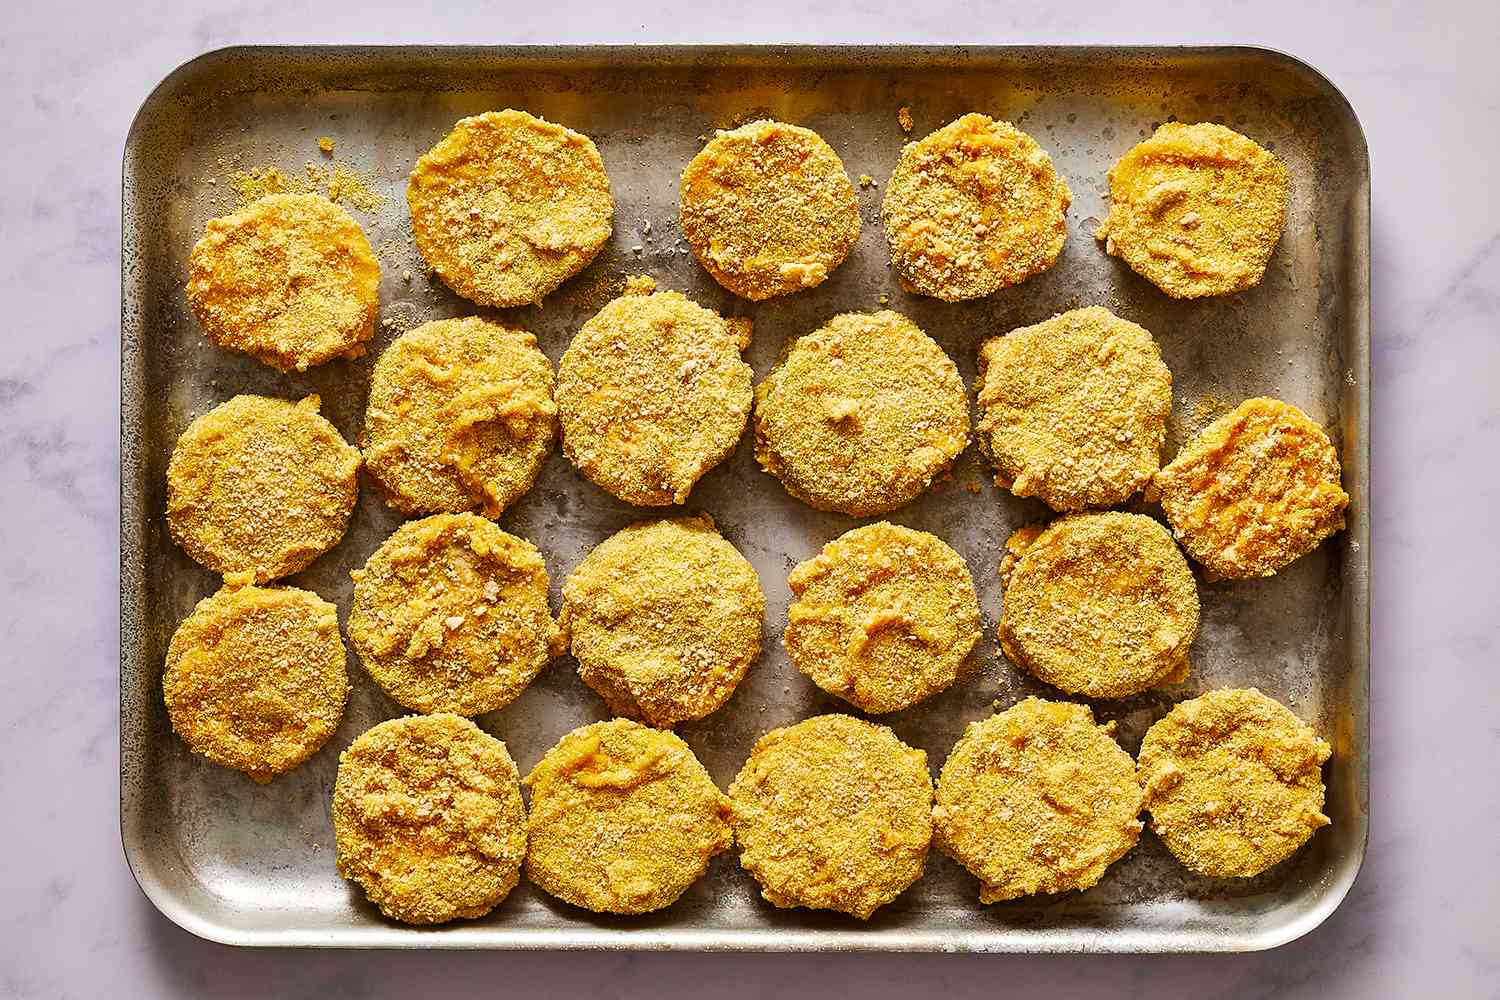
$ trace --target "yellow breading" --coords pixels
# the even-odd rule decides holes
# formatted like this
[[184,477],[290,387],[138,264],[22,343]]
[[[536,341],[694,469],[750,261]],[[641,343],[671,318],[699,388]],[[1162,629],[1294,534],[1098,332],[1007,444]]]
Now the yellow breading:
[[319,412],[320,398],[311,394],[299,402],[240,394],[194,420],[175,444],[167,471],[167,522],[173,539],[196,561],[222,575],[250,578],[261,583],[302,570],[343,539],[358,492],[359,454]]
[[1033,894],[1086,889],[1098,883],[1108,867],[1135,845],[1143,825],[1138,818],[1145,798],[1135,780],[1134,760],[1112,738],[1113,723],[1097,725],[1088,706],[1030,698],[983,721],[971,722],[943,765],[936,791],[935,843],[980,880],[980,901],[986,904]]
[[458,918],[479,918],[495,908],[516,885],[527,847],[527,821],[516,767],[504,743],[454,714],[394,718],[368,729],[341,754],[332,805],[339,874],[358,883],[387,917],[412,924],[438,924]]
[[1160,454],[1172,400],[1172,377],[1150,332],[1099,307],[1072,310],[983,343],[979,351],[976,385],[980,414],[976,431],[980,445],[997,468],[996,483],[1020,497],[1035,496],[1060,512],[1118,505],[1145,486],[1160,466]]
[[872,714],[902,710],[953,684],[963,662],[981,636],[980,613],[973,580],[961,555],[932,534],[884,522],[853,529],[826,545],[819,555],[794,567],[787,581],[793,596],[783,641],[794,664],[820,687]]
[[978,298],[1018,283],[1051,267],[1060,254],[1066,238],[1066,214],[1072,198],[1067,183],[1056,174],[1048,154],[1030,136],[1011,125],[973,112],[904,147],[883,199],[881,213],[893,267],[908,290],[950,301]]
[[1325,790],[1320,771],[1332,748],[1285,707],[1254,689],[1219,689],[1177,705],[1147,732],[1138,759],[1138,779],[1145,792],[1152,828],[1178,860],[1197,873],[1212,877],[1251,877],[1289,857],[1330,819],[1322,812]]
[[836,910],[865,920],[922,876],[932,836],[932,785],[925,754],[902,743],[889,728],[842,715],[822,715],[763,735],[729,790],[741,866],[761,884],[763,897],[778,907],[804,907]]
[[676,292],[653,292],[639,281],[585,323],[560,360],[557,397],[565,454],[591,481],[620,499],[643,507],[684,503],[698,479],[732,452],[742,434],[751,407],[753,372],[739,354],[749,344],[745,331]]
[[265,197],[230,215],[211,220],[190,255],[186,298],[209,337],[222,347],[244,352],[282,371],[302,371],[337,357],[354,358],[364,354],[363,342],[371,339],[378,307],[379,265],[364,233],[344,209],[315,194],[280,194]]
[[423,713],[449,712],[471,717],[509,704],[562,649],[562,638],[548,607],[548,576],[540,553],[532,543],[507,533],[477,514],[438,514],[400,526],[361,568],[350,573],[355,583],[347,635],[370,675],[397,703]]
[[1343,527],[1349,496],[1340,486],[1341,470],[1338,455],[1324,430],[1294,406],[1268,397],[1249,399],[1205,428],[1153,480],[1146,496],[1159,500],[1176,537],[1191,556],[1221,578],[1269,577]]
[[1193,298],[1241,292],[1258,284],[1283,230],[1288,202],[1288,170],[1279,158],[1246,137],[1216,123],[1187,124],[1170,122],[1127,152],[1109,171],[1111,211],[1096,232],[1110,254],[1123,258],[1131,268],[1173,298]]
[[407,194],[413,233],[420,255],[455,292],[484,306],[509,307],[536,303],[590,263],[611,234],[614,207],[602,159],[590,137],[520,111],[504,110],[461,119],[450,133],[419,159],[410,175]]
[[407,514],[476,510],[493,519],[531,488],[552,446],[556,431],[553,369],[532,334],[474,317],[428,322],[400,336],[381,355],[372,374],[361,442],[368,470],[377,480],[388,503]]
[[604,698],[611,711],[663,727],[704,716],[724,705],[760,652],[765,599],[755,569],[716,529],[708,516],[643,522],[629,526],[599,544],[565,581],[560,621],[584,681]]
[[580,727],[561,739],[524,780],[531,791],[530,841],[526,867],[528,879],[545,891],[569,903],[597,912],[636,914],[662,909],[674,903],[706,870],[710,860],[731,845],[730,805],[686,743],[671,732],[655,730],[628,720],[618,719]]
[[1001,569],[1005,597],[998,635],[1003,651],[1012,662],[1060,690],[1093,698],[1123,698],[1153,687],[1184,681],[1190,670],[1189,649],[1198,633],[1200,609],[1196,580],[1166,528],[1144,515],[1110,512],[1067,516],[1040,530],[1025,527],[1011,535]]
[[855,191],[836,152],[819,136],[807,128],[762,119],[728,131],[719,131],[683,170],[680,193],[681,228],[701,265],[725,288],[742,297],[757,301],[818,286],[840,265],[857,241],[861,226]]
[[888,512],[914,499],[964,451],[969,435],[968,403],[964,385],[951,358],[909,319],[890,310],[870,314],[842,313],[818,330],[789,344],[772,370],[755,390],[756,457],[762,466],[780,480],[792,495],[817,508],[862,517]]
[[345,655],[335,606],[303,589],[246,587],[227,587],[202,600],[174,632],[167,652],[163,691],[172,727],[194,751],[219,764],[241,770],[261,784],[298,765],[318,750],[335,731],[343,714],[349,688]]

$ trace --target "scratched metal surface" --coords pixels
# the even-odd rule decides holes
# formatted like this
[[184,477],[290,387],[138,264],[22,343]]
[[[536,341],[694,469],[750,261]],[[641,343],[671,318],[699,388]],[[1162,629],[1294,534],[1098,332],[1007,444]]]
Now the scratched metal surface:
[[[1293,59],[1259,49],[1091,48],[643,48],[250,48],[211,53],[171,74],[145,104],[128,138],[124,166],[121,679],[122,828],[127,857],[145,893],[172,919],[207,938],[247,945],[505,948],[1095,951],[1243,950],[1272,946],[1315,927],[1343,898],[1363,856],[1367,824],[1368,564],[1368,162],[1353,112],[1327,80]],[[573,909],[524,883],[486,919],[418,930],[387,922],[335,870],[328,805],[339,751],[368,726],[401,713],[349,657],[353,694],[340,730],[309,763],[263,787],[190,754],[169,729],[160,693],[161,660],[173,627],[218,581],[171,544],[164,523],[164,470],[174,440],[191,418],[238,392],[322,397],[324,411],[351,441],[359,428],[372,359],[402,325],[479,311],[422,274],[411,242],[403,192],[409,166],[462,116],[513,105],[588,133],[600,147],[618,204],[614,235],[594,264],[537,308],[510,310],[505,318],[533,331],[553,362],[621,275],[643,272],[713,308],[755,318],[749,361],[762,377],[785,339],[812,329],[836,312],[888,305],[911,316],[951,354],[970,386],[980,340],[1080,304],[1103,304],[1153,331],[1174,374],[1174,417],[1166,457],[1202,422],[1250,394],[1285,397],[1331,427],[1353,499],[1348,530],[1270,581],[1202,583],[1203,627],[1187,684],[1093,707],[1134,753],[1146,728],[1176,701],[1216,686],[1253,684],[1289,704],[1333,742],[1327,810],[1334,822],[1294,858],[1252,881],[1207,880],[1183,870],[1150,833],[1090,891],[980,907],[975,880],[936,853],[923,880],[864,925],[839,915],[771,908],[729,852],[672,908],[640,918],[603,917]],[[207,343],[183,301],[186,255],[207,219],[226,210],[229,172],[268,164],[298,174],[324,134],[336,138],[336,160],[366,173],[387,201],[378,212],[353,211],[382,259],[382,325],[368,357],[287,376]],[[1066,250],[1050,272],[978,302],[954,305],[903,293],[888,267],[877,206],[903,140],[894,112],[909,104],[919,136],[972,109],[1017,122],[1046,148],[1074,191]],[[1167,118],[1222,121],[1273,148],[1291,167],[1289,224],[1262,284],[1240,296],[1173,302],[1102,251],[1091,235],[1106,206],[1105,170],[1118,156]],[[864,231],[850,259],[820,288],[758,305],[724,293],[693,261],[676,225],[677,174],[711,129],[766,115],[814,127],[836,148],[852,177],[867,173],[878,183],[859,192]],[[698,484],[687,507],[707,510],[756,566],[768,598],[763,655],[724,710],[679,729],[723,787],[765,729],[846,707],[796,673],[779,642],[788,601],[787,570],[858,521],[806,508],[755,467],[747,437],[732,457]],[[964,725],[1031,693],[1060,697],[1004,662],[993,635],[1002,597],[995,572],[1008,531],[1047,512],[996,490],[971,445],[946,483],[890,517],[944,537],[965,556],[979,586],[986,635],[959,684],[915,708],[881,718],[939,767]],[[598,540],[643,515],[593,487],[554,452],[534,489],[499,520],[542,548],[556,593],[564,576]],[[508,744],[524,773],[568,729],[608,715],[565,656],[512,705],[477,721]],[[349,575],[399,522],[366,488],[344,542],[290,582],[349,607]]]

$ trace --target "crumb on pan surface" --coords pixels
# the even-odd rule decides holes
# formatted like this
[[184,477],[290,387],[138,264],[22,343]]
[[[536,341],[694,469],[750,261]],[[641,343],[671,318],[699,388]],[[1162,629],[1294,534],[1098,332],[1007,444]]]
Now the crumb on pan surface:
[[319,414],[320,398],[311,394],[298,402],[251,395],[237,395],[194,420],[175,443],[167,471],[167,523],[173,539],[197,562],[224,576],[247,576],[261,583],[302,570],[343,538],[358,494],[359,451],[345,441],[334,426]]
[[778,478],[792,495],[814,507],[861,517],[888,512],[914,499],[963,452],[969,438],[969,409],[966,391],[955,364],[935,342],[906,317],[888,310],[870,314],[845,313],[789,344],[775,366],[755,390],[756,457],[763,468]]
[[1220,124],[1167,122],[1121,157],[1109,171],[1110,211],[1096,233],[1109,254],[1123,258],[1130,267],[1173,298],[1195,298],[1243,291],[1258,284],[1285,225],[1288,200],[1288,169],[1279,158],[1250,139]]
[[743,433],[751,409],[753,372],[739,354],[748,344],[748,323],[730,322],[674,291],[650,291],[639,281],[583,324],[560,361],[556,396],[565,454],[587,478],[621,500],[644,507],[684,503],[699,478],[731,454]]
[[1106,512],[1069,515],[1040,530],[1030,526],[1012,534],[1001,569],[1004,591],[999,636],[1003,651],[1013,663],[1061,690],[1094,698],[1119,698],[1188,678],[1189,650],[1199,631],[1200,607],[1196,579],[1169,532],[1153,518],[1130,513]]
[[1342,487],[1339,457],[1326,432],[1299,409],[1282,401],[1263,397],[1248,399],[1201,431],[1154,478],[1147,492],[1148,499],[1158,499],[1177,538],[1193,559],[1221,578],[1267,577],[1316,548],[1325,539],[1344,527],[1344,514],[1350,499]]
[[243,771],[260,784],[304,762],[332,736],[342,717],[349,689],[345,654],[335,606],[308,591],[289,587],[265,588],[245,585],[226,587],[201,601],[176,629],[169,644],[163,679],[163,694],[172,727],[194,751],[219,764]]
[[1054,265],[1066,239],[1066,216],[1072,193],[1035,140],[1011,124],[972,112],[905,146],[882,200],[881,215],[893,266],[908,289],[948,301],[978,298],[1018,283]]
[[1177,705],[1147,732],[1138,758],[1138,778],[1145,791],[1152,829],[1183,864],[1197,873],[1214,877],[1251,877],[1288,858],[1330,820],[1322,811],[1325,793],[1320,769],[1331,754],[1331,747],[1285,707],[1253,688],[1216,690]]
[[981,903],[992,903],[1033,894],[1086,889],[1098,883],[1108,868],[1134,846],[1143,827],[1139,818],[1144,796],[1136,781],[1134,761],[1112,738],[1113,723],[1098,726],[1088,706],[1029,698],[1003,712],[969,725],[943,765],[936,791],[935,843],[979,879]]
[[559,740],[524,780],[531,791],[530,838],[526,869],[528,879],[549,893],[576,906],[602,913],[637,914],[668,907],[704,874],[711,859],[732,844],[728,802],[686,743],[674,734],[621,719],[579,727]]
[[682,230],[700,264],[726,289],[744,298],[758,301],[820,285],[843,261],[858,240],[861,226],[855,191],[837,154],[817,133],[802,127],[771,120],[759,120],[716,134],[688,164],[681,177],[680,208]]
[[511,703],[562,648],[562,638],[548,607],[548,574],[536,545],[506,532],[477,514],[437,514],[401,525],[360,568],[350,572],[355,584],[347,626],[349,638],[368,673],[394,700],[413,711],[474,716]]
[[587,136],[520,111],[509,109],[465,118],[419,160],[411,172],[407,192],[413,234],[422,257],[455,293],[483,305],[505,308],[536,303],[590,263],[611,234],[614,206],[604,164],[593,141]]
[[390,719],[362,733],[341,755],[331,804],[339,874],[360,884],[369,898],[389,918],[412,924],[424,925],[483,916],[500,903],[517,884],[527,845],[527,823],[516,766],[503,742],[483,732],[471,722],[450,713]]
[[372,373],[361,440],[367,466],[389,504],[407,514],[474,511],[495,518],[532,486],[554,442],[557,423],[553,369],[532,334],[475,317],[429,321],[399,336],[380,356]]
[[783,640],[794,665],[822,688],[873,714],[902,710],[953,684],[963,662],[981,636],[979,604],[973,581],[963,557],[934,535],[883,521],[852,530],[825,545],[818,555],[794,567],[788,581],[793,596]]
[[599,543],[565,580],[560,625],[567,636],[582,679],[602,697],[612,712],[664,727],[705,716],[725,704],[760,653],[765,599],[754,567],[718,531],[706,516],[642,522],[627,527]]
[[283,194],[266,196],[227,216],[210,220],[189,257],[186,299],[209,337],[223,348],[244,352],[283,372],[301,371],[339,357],[358,358],[373,333],[378,306],[379,264],[363,231],[345,210],[316,194]]
[[764,899],[779,907],[830,909],[866,919],[923,875],[932,834],[932,785],[924,753],[901,742],[890,729],[844,715],[823,715],[762,735],[729,790],[741,866],[760,883]]
[[980,413],[975,435],[996,469],[996,483],[1019,497],[1034,496],[1060,512],[1118,505],[1144,487],[1158,470],[1172,399],[1172,377],[1150,332],[1097,306],[1072,310],[984,342],[979,349],[976,388]]

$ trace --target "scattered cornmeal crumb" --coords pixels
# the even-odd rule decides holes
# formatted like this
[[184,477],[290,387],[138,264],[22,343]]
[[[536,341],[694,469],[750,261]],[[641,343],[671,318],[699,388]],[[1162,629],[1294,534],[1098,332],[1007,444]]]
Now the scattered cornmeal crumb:
[[318,147],[323,153],[331,155],[335,147],[335,142],[331,137],[323,136],[318,139]]
[[898,110],[896,117],[899,125],[903,131],[908,134],[912,132],[914,125],[911,113],[910,108],[906,106],[902,106]]
[[869,188],[874,185],[874,179],[868,174],[861,174],[859,177],[859,183],[862,188]]

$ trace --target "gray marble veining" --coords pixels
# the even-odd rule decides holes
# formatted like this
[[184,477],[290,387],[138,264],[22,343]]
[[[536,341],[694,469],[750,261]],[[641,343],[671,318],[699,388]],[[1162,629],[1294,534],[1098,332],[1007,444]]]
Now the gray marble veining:
[[[1492,767],[1500,742],[1488,696],[1494,670],[1496,451],[1500,363],[1500,188],[1492,179],[1500,153],[1500,79],[1492,49],[1500,30],[1497,6],[1479,0],[1412,6],[1279,2],[992,8],[944,0],[917,5],[760,3],[721,11],[697,2],[630,7],[563,0],[548,5],[452,4],[429,16],[412,5],[220,3],[211,10],[176,0],[152,6],[68,0],[8,9],[0,41],[0,234],[0,279],[10,330],[0,343],[0,499],[0,627],[7,641],[7,710],[0,732],[0,890],[0,996],[452,996],[535,990],[548,995],[719,992],[729,996],[1027,992],[1073,996],[1202,995],[1248,997],[1497,996],[1500,878],[1492,861],[1500,802]],[[1323,69],[1348,94],[1368,133],[1374,177],[1374,612],[1372,837],[1366,867],[1347,902],[1320,930],[1275,952],[1246,956],[1135,958],[466,955],[242,952],[200,942],[159,917],[134,886],[119,849],[117,807],[118,194],[120,148],[134,108],[166,70],[205,49],[238,42],[624,42],[640,41],[1247,42],[1287,49]]]

